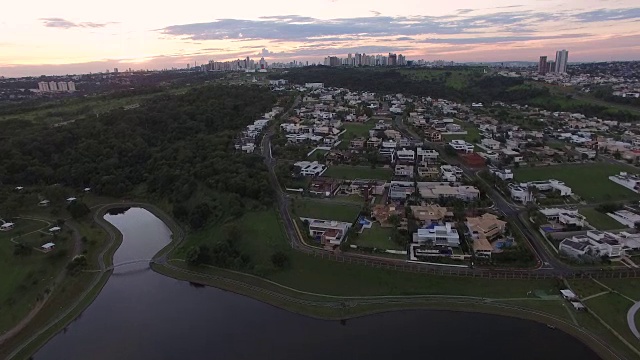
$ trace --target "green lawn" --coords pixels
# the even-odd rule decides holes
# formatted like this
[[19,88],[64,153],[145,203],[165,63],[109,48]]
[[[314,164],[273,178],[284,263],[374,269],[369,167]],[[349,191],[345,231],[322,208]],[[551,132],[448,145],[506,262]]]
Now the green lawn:
[[640,301],[640,279],[604,279],[599,281],[605,285],[618,292],[637,301]]
[[343,123],[343,128],[347,131],[343,135],[343,139],[348,141],[354,138],[360,137],[369,138],[369,131],[375,127],[375,121],[370,120],[365,123]]
[[575,279],[569,281],[570,287],[579,298],[583,298],[607,291],[608,290],[604,288],[590,279]]
[[590,310],[601,318],[629,342],[637,347],[638,345],[638,340],[633,335],[630,330],[626,319],[627,311],[633,304],[632,302],[617,294],[606,294],[588,300],[584,302]]
[[361,206],[357,204],[350,205],[340,202],[336,202],[329,199],[295,199],[294,201],[293,210],[296,217],[306,217],[327,220],[332,220],[348,222],[354,222],[360,212]]
[[596,210],[593,208],[583,208],[578,211],[586,217],[588,222],[598,230],[609,230],[622,229],[627,226],[621,224],[609,216]]
[[574,192],[588,202],[595,203],[609,201],[620,201],[625,200],[640,199],[640,195],[609,180],[609,176],[617,174],[622,171],[630,171],[629,167],[621,164],[595,163],[594,164],[555,166],[533,167],[522,167],[514,170],[515,180],[521,182],[554,179],[565,182],[567,186],[571,187]]
[[370,167],[366,166],[333,165],[332,165],[330,165],[324,174],[324,176],[340,179],[347,179],[351,180],[356,179],[367,179],[386,180],[390,180],[392,176],[392,170],[387,168],[382,168],[378,167],[374,169]]
[[391,239],[392,229],[390,228],[382,228],[378,223],[374,223],[371,229],[364,229],[363,232],[359,234],[354,244],[359,246],[370,247],[387,250],[405,250]]

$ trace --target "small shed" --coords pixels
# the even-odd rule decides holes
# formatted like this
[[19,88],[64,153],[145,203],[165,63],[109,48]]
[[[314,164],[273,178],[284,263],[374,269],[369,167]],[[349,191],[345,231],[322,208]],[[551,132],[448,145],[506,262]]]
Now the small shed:
[[75,202],[77,199],[78,198],[72,197],[68,198],[65,200],[69,203]]
[[577,300],[577,297],[575,293],[568,289],[567,289],[560,290],[560,291],[564,299],[565,298],[567,300]]
[[586,310],[586,307],[581,303],[577,301],[572,301],[571,303],[575,310],[579,311],[583,311]]
[[50,202],[49,200],[43,200],[39,202],[38,206],[40,206],[44,207],[49,206]]
[[61,228],[56,226],[49,229],[50,234],[51,233],[56,233],[62,230],[61,229]]
[[42,251],[46,252],[50,252],[51,251],[55,248],[55,244],[50,242],[41,246]]
[[90,192],[91,190],[91,188],[87,187],[88,188],[84,188],[84,192]]
[[13,229],[15,224],[13,223],[7,222],[1,225],[0,226],[0,231],[8,231]]

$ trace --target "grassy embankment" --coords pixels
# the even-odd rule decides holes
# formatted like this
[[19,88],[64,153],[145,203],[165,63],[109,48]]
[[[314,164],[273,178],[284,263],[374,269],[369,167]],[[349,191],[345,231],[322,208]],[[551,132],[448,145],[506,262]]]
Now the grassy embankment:
[[567,186],[572,188],[573,192],[589,203],[596,203],[610,201],[620,201],[636,199],[640,199],[640,196],[632,191],[609,180],[608,177],[619,173],[622,171],[629,171],[630,168],[621,164],[597,163],[589,164],[555,166],[537,167],[523,167],[514,170],[515,180],[521,182],[539,180],[555,179],[565,182]]

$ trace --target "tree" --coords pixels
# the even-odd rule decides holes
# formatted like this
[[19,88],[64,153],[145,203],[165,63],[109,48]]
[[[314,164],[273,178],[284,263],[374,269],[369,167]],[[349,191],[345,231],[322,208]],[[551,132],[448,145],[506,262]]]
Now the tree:
[[14,246],[14,252],[13,252],[15,256],[20,256],[22,257],[27,256],[31,254],[33,249],[29,246],[23,243],[15,243]]
[[187,251],[185,257],[187,264],[192,265],[199,265],[201,262],[201,254],[200,247],[198,246],[191,246]]
[[395,214],[393,214],[388,217],[387,222],[391,224],[395,227],[397,227],[399,226],[401,221],[399,216]]
[[289,255],[281,251],[276,251],[278,252],[273,253],[271,257],[271,261],[274,266],[279,269],[283,269],[289,266],[290,264],[290,260]]
[[613,155],[613,156],[616,160],[620,160],[622,156],[619,150],[617,148],[616,150]]
[[90,210],[88,206],[82,202],[79,201],[75,201],[70,203],[67,207],[67,209],[71,215],[74,219],[78,219],[81,218],[90,213]]

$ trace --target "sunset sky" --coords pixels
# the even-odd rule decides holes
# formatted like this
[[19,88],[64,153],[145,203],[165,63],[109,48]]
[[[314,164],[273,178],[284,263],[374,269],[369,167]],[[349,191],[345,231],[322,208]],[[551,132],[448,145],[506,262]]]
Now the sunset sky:
[[250,56],[256,58],[263,56],[270,62],[296,60],[317,62],[330,55],[344,56],[348,53],[361,52],[370,54],[395,52],[404,54],[409,59],[468,61],[504,61],[521,60],[536,61],[540,55],[554,56],[556,50],[566,48],[572,61],[640,60],[640,3],[636,0],[495,0],[491,1],[461,0],[436,1],[424,0],[326,0],[304,1],[279,0],[259,1],[229,1],[195,0],[173,3],[169,6],[157,1],[114,0],[98,4],[84,0],[36,0],[32,1],[16,1],[3,5],[0,20],[0,76],[13,76],[97,72],[115,68],[154,69],[184,66],[188,63],[228,60]]

